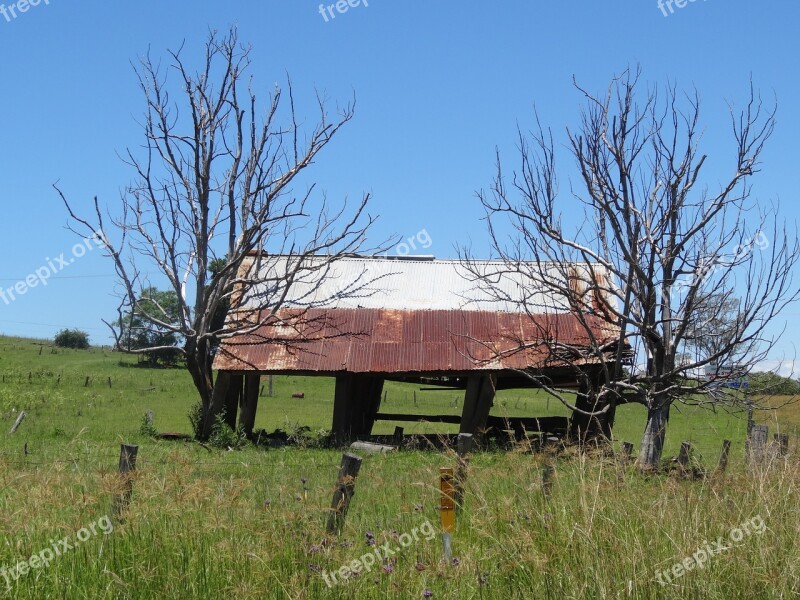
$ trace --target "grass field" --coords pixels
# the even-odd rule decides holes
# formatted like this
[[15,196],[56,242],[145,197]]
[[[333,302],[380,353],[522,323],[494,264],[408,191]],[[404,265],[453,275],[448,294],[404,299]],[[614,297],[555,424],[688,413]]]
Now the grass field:
[[[540,486],[544,456],[518,452],[480,452],[472,456],[464,503],[453,538],[453,563],[444,563],[438,527],[438,470],[456,463],[451,453],[409,452],[365,457],[345,528],[340,536],[325,536],[324,523],[342,452],[303,448],[210,451],[194,443],[156,441],[138,432],[144,412],[153,410],[157,430],[190,432],[186,414],[195,400],[189,378],[182,370],[139,369],[135,359],[105,350],[54,351],[47,342],[0,337],[0,413],[4,422],[0,442],[0,570],[0,594],[10,598],[417,598],[685,598],[785,598],[800,594],[800,467],[793,453],[753,477],[743,467],[744,416],[684,407],[672,412],[665,454],[676,454],[681,441],[692,441],[699,462],[713,468],[723,439],[733,440],[728,476],[689,482],[669,475],[643,477],[609,459],[568,453],[558,458],[552,495],[545,497]],[[256,428],[291,430],[301,425],[323,430],[331,425],[333,381],[322,378],[275,377],[273,398],[261,398]],[[450,391],[420,391],[419,386],[388,383],[385,412],[460,413],[461,395]],[[122,522],[105,520],[121,485],[115,472],[121,442],[140,445],[132,500]],[[537,416],[567,414],[557,403],[529,389],[500,392],[492,414]],[[323,576],[386,544],[399,550],[367,571],[329,588]],[[704,565],[662,586],[657,575],[723,536],[722,550]],[[620,407],[614,437],[638,443],[644,423],[641,406]],[[74,543],[79,532],[85,540],[25,574],[11,573],[13,565],[44,552],[66,536]],[[793,405],[757,419],[796,437],[800,420]],[[764,530],[731,541],[730,531],[759,517]],[[407,433],[455,431],[444,424],[403,424]],[[20,409],[29,415],[14,435],[7,433]],[[379,423],[375,433],[391,433],[394,423]],[[427,524],[436,526],[435,536],[407,534],[432,531]],[[290,399],[294,390],[306,393],[303,400]]]

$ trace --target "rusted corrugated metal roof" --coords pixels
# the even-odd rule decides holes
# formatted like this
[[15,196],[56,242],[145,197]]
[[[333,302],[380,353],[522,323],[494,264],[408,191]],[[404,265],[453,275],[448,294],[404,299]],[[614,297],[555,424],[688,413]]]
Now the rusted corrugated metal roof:
[[[481,274],[478,278],[458,260],[417,260],[409,256],[401,260],[384,257],[344,257],[331,262],[329,258],[316,256],[303,259],[293,256],[249,257],[240,269],[241,278],[249,282],[240,305],[259,309],[268,306],[275,306],[282,297],[282,307],[395,309],[416,311],[441,310],[548,313],[569,311],[563,300],[555,298],[540,278],[558,281],[570,277],[570,286],[579,290],[586,287],[584,280],[589,267],[597,278],[607,279],[605,269],[599,264],[570,264],[565,275],[564,269],[553,263],[523,263],[512,268],[500,261],[474,261],[471,266]],[[284,283],[290,273],[292,282],[289,288]]]
[[[471,266],[491,279],[492,290],[487,290],[484,278],[477,282],[458,260],[392,260],[385,257],[347,257],[328,264],[326,257],[310,257],[300,266],[298,257],[278,256],[269,258],[249,257],[238,273],[245,288],[227,322],[241,317],[260,325],[251,332],[224,341],[214,361],[215,369],[272,372],[435,373],[516,369],[531,367],[560,366],[538,341],[550,339],[569,346],[584,347],[589,345],[585,326],[537,280],[537,268],[545,272],[543,276],[568,279],[571,287],[584,285],[580,276],[591,269],[594,277],[607,280],[605,272],[599,265],[570,265],[565,274],[554,265],[523,264],[510,271],[503,262],[479,261]],[[595,337],[603,342],[616,340],[618,332],[596,317],[585,315]],[[279,296],[283,300],[279,311],[262,324],[259,315],[269,315]],[[587,298],[587,307],[602,308],[603,301]],[[292,286],[286,288],[287,273],[291,273]]]
[[[221,345],[215,361],[215,368],[225,370],[255,370],[266,372],[438,373],[483,370],[499,370],[564,366],[563,362],[555,361],[540,340],[556,339],[562,344],[581,347],[588,345],[587,332],[574,314],[545,314],[532,316],[516,313],[441,310],[417,311],[386,309],[340,309],[283,309],[252,333],[234,338]],[[616,332],[594,317],[592,328],[601,341],[614,341]]]

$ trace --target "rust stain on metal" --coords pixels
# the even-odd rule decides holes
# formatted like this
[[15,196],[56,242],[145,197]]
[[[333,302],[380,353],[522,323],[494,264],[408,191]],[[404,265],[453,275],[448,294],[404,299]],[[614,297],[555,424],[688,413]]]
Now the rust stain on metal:
[[[554,340],[573,346],[589,346],[588,334],[576,315],[567,313],[534,315],[480,311],[321,308],[308,310],[292,309],[281,310],[252,332],[224,341],[217,354],[213,367],[222,370],[277,372],[297,371],[325,373],[347,372],[358,373],[411,373],[514,369],[553,366],[553,360],[542,340]],[[583,315],[596,338],[603,343],[617,339],[618,331],[597,317]]]

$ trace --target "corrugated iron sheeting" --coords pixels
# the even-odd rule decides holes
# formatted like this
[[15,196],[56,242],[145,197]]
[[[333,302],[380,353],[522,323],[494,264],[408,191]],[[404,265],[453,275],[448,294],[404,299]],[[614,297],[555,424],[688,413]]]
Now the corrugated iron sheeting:
[[[588,346],[588,335],[574,314],[545,314],[532,316],[516,313],[445,310],[416,311],[410,310],[329,308],[325,309],[285,309],[251,334],[243,334],[222,344],[216,356],[214,367],[223,370],[275,372],[297,371],[327,373],[343,372],[364,373],[425,373],[457,371],[517,369],[531,367],[555,366],[546,349],[540,346],[519,350],[522,339],[529,343],[547,337],[572,346]],[[605,343],[616,339],[616,329],[588,314],[587,318],[597,339]]]
[[[423,311],[458,310],[521,313],[527,310],[538,313],[569,312],[569,307],[555,296],[541,280],[560,281],[567,276],[562,266],[554,263],[524,264],[516,271],[501,261],[473,261],[473,267],[482,275],[476,279],[459,260],[393,260],[383,257],[346,257],[330,262],[330,257],[267,256],[259,258],[254,256],[246,258],[240,270],[240,276],[250,282],[241,306],[261,307],[275,305],[285,291],[282,307],[393,309]],[[586,287],[590,271],[600,284],[608,280],[605,268],[597,264],[577,263],[569,267],[572,275],[569,285],[577,291]],[[590,304],[601,305],[601,299],[586,298]],[[293,282],[286,290],[288,278]],[[614,303],[611,296],[604,301]]]

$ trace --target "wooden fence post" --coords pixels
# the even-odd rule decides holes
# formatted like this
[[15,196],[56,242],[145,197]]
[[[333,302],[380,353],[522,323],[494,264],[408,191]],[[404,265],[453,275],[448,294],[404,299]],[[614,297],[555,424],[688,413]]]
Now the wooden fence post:
[[362,458],[353,454],[345,453],[342,458],[340,469],[334,493],[330,512],[327,523],[327,529],[328,533],[337,533],[341,532],[349,507],[350,502],[354,494],[355,483],[355,479],[361,467]]
[[692,447],[690,442],[685,441],[681,443],[678,459],[678,463],[682,471],[685,472],[689,467],[690,460]]
[[133,487],[132,472],[136,470],[136,461],[138,453],[138,446],[134,445],[122,444],[121,446],[118,470],[122,480],[122,493],[115,498],[112,508],[112,517],[120,522],[124,522],[121,516],[122,511],[129,505]]
[[24,419],[26,415],[25,411],[21,411],[18,416],[15,422],[9,432],[9,434],[13,434],[21,424]]
[[751,465],[760,465],[764,461],[767,446],[768,426],[764,425],[753,425],[750,432],[750,435],[747,441],[747,462]]
[[788,455],[789,443],[789,438],[788,434],[782,433],[775,433],[773,436],[776,451],[775,453],[777,457],[784,457]]
[[720,473],[725,473],[727,466],[729,457],[731,441],[726,439],[722,441],[723,443],[722,449],[718,465],[716,471]]
[[472,434],[466,433],[459,433],[457,441],[457,467],[455,472],[454,485],[454,492],[455,510],[460,511],[463,503],[464,489],[464,485],[467,477],[469,460],[468,455],[472,450],[474,439]]
[[625,441],[622,445],[622,461],[623,465],[628,465],[631,459],[633,450],[635,446],[630,442]]
[[549,499],[552,488],[555,469],[552,458],[548,457],[545,460],[542,471],[542,491],[545,499]]

